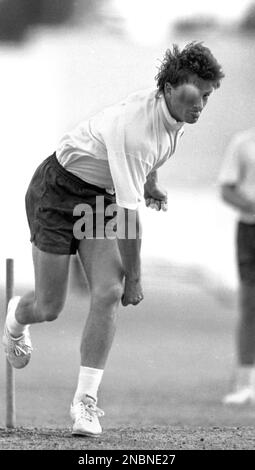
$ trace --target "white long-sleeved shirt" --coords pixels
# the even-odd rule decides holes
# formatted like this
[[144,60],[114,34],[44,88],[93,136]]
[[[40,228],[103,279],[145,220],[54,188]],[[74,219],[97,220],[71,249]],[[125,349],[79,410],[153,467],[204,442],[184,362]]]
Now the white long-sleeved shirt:
[[157,91],[149,89],[137,92],[129,96],[123,101],[107,108],[89,119],[82,122],[73,130],[62,138],[56,151],[57,159],[64,168],[88,183],[107,188],[114,188],[116,193],[116,201],[119,206],[131,209],[136,209],[143,198],[144,185],[148,174],[152,171],[158,169],[175,152],[178,141],[183,132],[183,123],[175,121],[169,113],[163,93],[157,95]]
[[[255,202],[255,128],[237,133],[231,141],[226,150],[223,165],[219,177],[219,183],[222,185],[227,184],[231,184],[236,186],[239,192],[249,199]],[[239,213],[239,217],[242,222],[250,224],[255,224],[255,214],[249,214],[240,210]]]

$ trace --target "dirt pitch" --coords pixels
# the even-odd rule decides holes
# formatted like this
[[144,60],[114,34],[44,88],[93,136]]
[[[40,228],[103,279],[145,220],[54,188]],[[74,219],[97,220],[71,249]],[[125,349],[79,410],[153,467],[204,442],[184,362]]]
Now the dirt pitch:
[[253,427],[208,427],[186,426],[179,427],[153,426],[152,427],[130,428],[132,427],[109,428],[100,437],[94,438],[76,437],[71,435],[70,429],[42,428],[32,428],[22,427],[12,430],[0,428],[0,450],[6,450],[101,450],[127,449],[132,450],[138,449],[149,450],[249,450],[254,449],[255,439],[255,432]]

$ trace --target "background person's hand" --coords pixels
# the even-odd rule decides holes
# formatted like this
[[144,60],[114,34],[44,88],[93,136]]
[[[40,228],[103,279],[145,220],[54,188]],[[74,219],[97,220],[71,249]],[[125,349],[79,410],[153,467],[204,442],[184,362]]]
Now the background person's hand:
[[140,280],[133,280],[126,277],[125,276],[124,292],[122,296],[121,301],[123,306],[134,305],[136,305],[142,301],[144,297],[142,288]]

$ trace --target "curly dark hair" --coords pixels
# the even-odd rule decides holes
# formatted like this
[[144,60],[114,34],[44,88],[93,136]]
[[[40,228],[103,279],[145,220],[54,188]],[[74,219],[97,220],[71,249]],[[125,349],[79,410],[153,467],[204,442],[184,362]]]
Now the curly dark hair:
[[200,78],[204,80],[212,81],[214,88],[219,88],[221,80],[224,76],[221,66],[214,57],[209,48],[205,47],[202,42],[193,41],[185,46],[185,48],[181,51],[178,45],[174,44],[172,51],[168,48],[166,52],[158,73],[155,78],[157,82],[158,91],[163,91],[165,83],[168,82],[173,86],[177,86],[182,84],[188,82],[191,74],[195,74]]

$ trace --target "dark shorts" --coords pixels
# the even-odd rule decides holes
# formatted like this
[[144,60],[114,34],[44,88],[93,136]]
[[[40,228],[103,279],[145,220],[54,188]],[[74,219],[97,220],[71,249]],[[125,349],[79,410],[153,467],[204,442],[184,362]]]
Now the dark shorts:
[[255,224],[247,224],[239,221],[237,229],[237,248],[238,268],[239,276],[242,282],[249,284],[255,284]]
[[[82,238],[104,238],[105,234],[105,227],[107,222],[112,222],[116,214],[108,216],[103,212],[100,217],[96,214],[103,205],[105,210],[111,204],[115,204],[115,195],[110,194],[104,189],[85,182],[73,174],[67,171],[58,161],[55,154],[53,154],[42,162],[35,172],[30,183],[25,197],[27,217],[31,235],[30,239],[40,250],[51,253],[60,254],[75,254]],[[84,218],[85,212],[81,210],[85,207],[88,209]],[[84,220],[86,221],[86,231],[85,228]],[[76,212],[74,216],[74,208]]]

